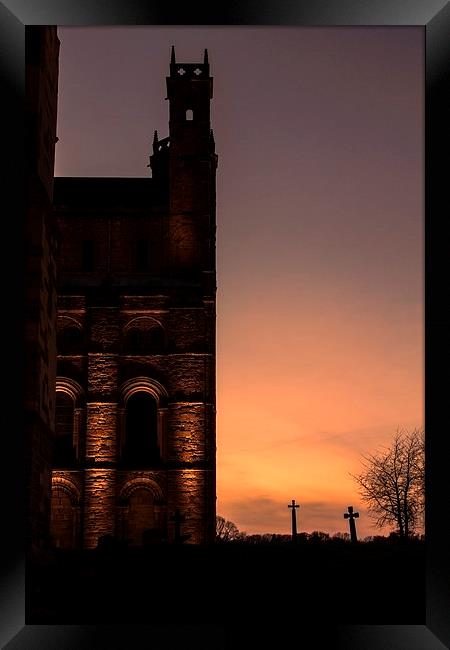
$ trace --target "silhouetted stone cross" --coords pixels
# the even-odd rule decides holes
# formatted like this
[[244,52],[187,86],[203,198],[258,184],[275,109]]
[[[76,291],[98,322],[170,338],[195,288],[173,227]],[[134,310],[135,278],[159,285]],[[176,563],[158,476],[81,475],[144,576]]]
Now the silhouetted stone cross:
[[177,74],[183,75],[187,72],[183,69],[185,68],[179,68],[177,72],[179,73]]
[[352,542],[357,542],[356,526],[355,522],[355,518],[359,518],[359,513],[357,512],[353,512],[353,506],[348,506],[348,513],[344,513],[344,518],[349,520],[350,531],[351,539]]
[[194,73],[198,76],[202,73],[201,69],[197,68],[194,71]]
[[292,540],[295,541],[297,537],[297,533],[296,514],[296,508],[299,508],[299,504],[295,504],[295,499],[293,499],[291,503],[291,504],[288,505],[288,508],[292,508]]
[[174,543],[180,543],[182,540],[180,524],[185,521],[185,516],[181,514],[179,509],[176,508],[175,512],[171,519],[174,523]]

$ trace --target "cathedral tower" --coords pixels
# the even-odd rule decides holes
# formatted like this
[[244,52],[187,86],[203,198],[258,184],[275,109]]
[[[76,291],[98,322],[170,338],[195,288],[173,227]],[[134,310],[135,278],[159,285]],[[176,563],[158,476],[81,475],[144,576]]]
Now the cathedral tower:
[[170,231],[170,257],[173,269],[179,272],[200,270],[211,273],[214,269],[213,230],[214,226],[215,182],[216,156],[214,152],[214,143],[210,121],[210,103],[213,92],[213,81],[210,76],[207,50],[205,50],[203,63],[199,64],[176,63],[174,48],[171,56],[170,75],[167,79],[167,93],[170,106],[169,128],[170,138],[169,173],[171,190],[169,227]]
[[217,161],[209,118],[212,89],[207,53],[199,64],[178,64],[173,50],[167,83],[169,104],[169,137],[160,139],[155,131],[150,164],[153,178],[55,178],[55,206],[60,230],[58,326],[58,373],[56,389],[56,430],[52,479],[52,533],[55,546],[93,548],[104,534],[132,543],[177,541],[176,518],[182,515],[181,533],[188,543],[208,543],[215,539],[215,176]]

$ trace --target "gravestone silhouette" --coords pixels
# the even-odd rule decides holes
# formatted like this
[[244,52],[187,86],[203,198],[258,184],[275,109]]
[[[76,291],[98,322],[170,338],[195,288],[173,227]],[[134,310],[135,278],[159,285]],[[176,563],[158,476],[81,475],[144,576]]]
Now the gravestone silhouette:
[[344,514],[344,518],[349,519],[350,533],[352,543],[357,543],[357,536],[356,529],[355,518],[359,518],[359,513],[353,511],[353,506],[348,506],[348,512]]
[[185,534],[181,535],[181,523],[185,521],[185,517],[177,507],[173,516],[169,519],[174,522],[174,538],[173,542],[176,544],[180,544],[184,542],[190,538],[192,534]]
[[291,504],[288,505],[288,508],[292,508],[292,540],[294,543],[297,539],[297,531],[296,512],[296,508],[299,508],[299,504],[295,504],[295,499],[293,499],[291,503]]

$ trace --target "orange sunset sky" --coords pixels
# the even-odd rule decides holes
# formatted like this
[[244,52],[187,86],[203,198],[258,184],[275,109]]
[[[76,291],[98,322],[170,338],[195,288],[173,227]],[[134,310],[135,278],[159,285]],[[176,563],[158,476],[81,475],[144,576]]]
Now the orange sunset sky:
[[56,176],[146,176],[154,128],[164,138],[168,131],[168,104],[164,100],[171,44],[175,45],[178,61],[200,61],[207,46],[214,83],[212,120],[219,162],[217,181],[217,511],[247,533],[290,532],[290,499],[298,500],[298,531],[348,532],[343,513],[351,503],[361,515],[357,523],[359,536],[376,534],[350,475],[361,469],[361,456],[388,444],[397,428],[423,427],[423,30],[416,28],[222,28],[95,27],[57,29],[61,41]]

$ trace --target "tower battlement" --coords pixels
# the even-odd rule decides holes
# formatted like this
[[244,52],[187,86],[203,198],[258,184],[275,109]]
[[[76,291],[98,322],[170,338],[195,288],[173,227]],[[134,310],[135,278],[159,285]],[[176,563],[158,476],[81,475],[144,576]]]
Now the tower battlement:
[[170,67],[170,76],[172,79],[191,80],[210,79],[210,72],[208,54],[207,48],[204,50],[203,61],[202,63],[186,63],[176,62],[175,49],[173,45],[172,47]]

